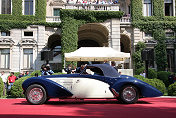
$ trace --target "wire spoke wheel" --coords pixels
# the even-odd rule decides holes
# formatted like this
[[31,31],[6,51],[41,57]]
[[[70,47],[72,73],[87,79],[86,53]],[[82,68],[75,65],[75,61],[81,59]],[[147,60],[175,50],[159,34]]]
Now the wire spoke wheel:
[[38,101],[42,100],[43,96],[43,91],[39,88],[33,88],[29,93],[29,100],[34,103],[36,102],[40,102]]
[[46,102],[46,100],[47,98],[45,89],[40,85],[36,84],[29,86],[26,91],[26,97],[27,101],[31,104],[36,104],[34,105],[40,104],[44,104],[42,103]]
[[139,93],[137,88],[135,86],[129,85],[124,86],[122,89],[121,89],[119,98],[118,99],[120,102],[128,104],[136,103],[139,97]]
[[136,92],[134,88],[132,87],[126,87],[123,91],[122,96],[123,94],[123,98],[127,101],[131,101],[135,99],[136,97]]

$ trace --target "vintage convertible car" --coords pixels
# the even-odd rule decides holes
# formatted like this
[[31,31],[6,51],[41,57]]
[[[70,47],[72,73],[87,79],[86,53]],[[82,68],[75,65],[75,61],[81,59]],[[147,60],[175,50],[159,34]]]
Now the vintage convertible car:
[[93,99],[94,98],[106,98],[104,99],[113,98],[118,99],[120,102],[129,104],[132,103],[136,103],[140,97],[153,97],[162,96],[163,94],[158,90],[152,86],[142,81],[130,76],[124,75],[119,75],[119,74],[115,68],[107,64],[93,64],[91,65],[87,65],[81,73],[75,74],[52,75],[48,76],[34,77],[28,79],[23,82],[22,87],[24,91],[24,93],[28,102],[32,104],[42,104],[44,103],[51,98],[61,98],[59,99],[71,98],[80,99],[89,98]]

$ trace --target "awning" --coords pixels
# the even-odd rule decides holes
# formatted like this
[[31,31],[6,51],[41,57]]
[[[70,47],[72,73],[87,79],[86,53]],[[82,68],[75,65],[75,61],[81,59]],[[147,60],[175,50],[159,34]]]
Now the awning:
[[106,61],[104,60],[109,61],[124,61],[126,59],[130,58],[130,53],[119,52],[112,48],[108,47],[82,47],[77,50],[73,52],[67,53],[65,53],[65,60],[68,61]]

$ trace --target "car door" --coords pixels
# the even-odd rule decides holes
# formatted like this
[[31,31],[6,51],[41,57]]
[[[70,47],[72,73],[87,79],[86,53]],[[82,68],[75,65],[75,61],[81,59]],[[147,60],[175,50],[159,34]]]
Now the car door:
[[73,94],[72,98],[114,98],[113,94],[112,93],[109,89],[109,87],[110,85],[104,82],[97,79],[95,78],[100,78],[100,79],[102,78],[103,80],[103,77],[92,75],[80,75],[80,77],[74,78],[72,78],[72,86],[71,91]]

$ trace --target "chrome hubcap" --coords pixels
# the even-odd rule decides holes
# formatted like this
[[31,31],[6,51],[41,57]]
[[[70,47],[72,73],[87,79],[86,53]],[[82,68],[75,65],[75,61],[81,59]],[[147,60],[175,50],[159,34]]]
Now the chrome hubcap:
[[39,102],[43,97],[43,93],[42,89],[38,88],[34,88],[30,90],[29,95],[29,100],[34,103]]
[[126,101],[130,101],[134,100],[136,96],[136,92],[134,88],[132,87],[126,87],[123,91],[123,97]]

